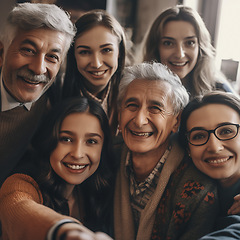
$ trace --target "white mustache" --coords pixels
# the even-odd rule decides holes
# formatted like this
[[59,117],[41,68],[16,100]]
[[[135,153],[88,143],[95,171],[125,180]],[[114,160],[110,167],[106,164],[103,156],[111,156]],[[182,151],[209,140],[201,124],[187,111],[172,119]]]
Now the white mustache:
[[47,76],[43,74],[39,75],[36,75],[31,72],[31,71],[20,69],[17,73],[17,75],[23,78],[25,78],[31,81],[32,82],[33,82],[40,83],[38,82],[44,83],[48,83],[50,80]]

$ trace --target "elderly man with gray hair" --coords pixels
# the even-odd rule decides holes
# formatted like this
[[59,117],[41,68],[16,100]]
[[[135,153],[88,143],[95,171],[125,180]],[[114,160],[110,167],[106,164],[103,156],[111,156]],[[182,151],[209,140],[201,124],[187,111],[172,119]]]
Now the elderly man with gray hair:
[[58,72],[62,62],[66,55],[75,34],[75,28],[65,11],[52,4],[42,4],[24,3],[18,5],[12,9],[8,16],[5,28],[0,37],[0,65],[1,69],[0,86],[0,186],[18,162],[23,155],[41,121],[45,115],[49,101],[49,94],[46,93],[47,89],[51,86]]
[[123,146],[116,149],[121,151],[120,167],[117,175],[114,202],[114,236],[116,240],[131,240],[168,239],[183,240],[196,239],[212,229],[217,211],[216,187],[210,179],[195,168],[185,151],[179,147],[176,136],[178,129],[182,110],[188,102],[189,96],[180,79],[163,65],[159,63],[143,63],[127,68],[120,83],[118,100],[119,108],[119,128],[124,141]]

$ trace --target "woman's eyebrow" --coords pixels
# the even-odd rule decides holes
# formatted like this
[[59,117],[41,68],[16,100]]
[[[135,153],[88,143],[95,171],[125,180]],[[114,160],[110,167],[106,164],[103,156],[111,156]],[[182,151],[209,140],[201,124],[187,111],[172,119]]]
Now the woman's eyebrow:
[[110,45],[110,46],[114,46],[113,45],[112,43],[108,43],[100,45],[100,48],[106,47]]
[[96,136],[102,139],[102,136],[98,133],[89,133],[87,134],[86,135],[86,136],[91,137],[96,137]]
[[77,49],[80,48],[90,49],[90,47],[85,45],[79,45],[78,44]]

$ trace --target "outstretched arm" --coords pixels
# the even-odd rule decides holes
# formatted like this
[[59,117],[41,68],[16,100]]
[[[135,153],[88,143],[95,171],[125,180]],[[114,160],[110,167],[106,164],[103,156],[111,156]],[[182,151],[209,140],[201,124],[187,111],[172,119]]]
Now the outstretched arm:
[[0,192],[0,220],[2,225],[2,229],[3,239],[9,239],[14,240],[20,239],[31,240],[33,239],[38,240],[42,240],[46,238],[46,234],[50,227],[63,218],[67,218],[75,220],[67,216],[64,216],[47,207],[43,205],[42,195],[39,189],[37,184],[30,176],[22,174],[14,174],[7,179],[2,186]]
[[109,240],[109,237],[101,238],[96,234],[92,232],[75,219],[58,213],[50,208],[43,205],[42,195],[37,184],[30,176],[22,174],[14,174],[5,181],[0,191],[0,219],[2,226],[2,239],[21,240],[42,240],[46,239],[49,230],[60,221],[67,221],[67,224],[62,224],[56,233],[56,238],[53,240],[72,240],[76,239],[83,240],[87,239],[100,240]]

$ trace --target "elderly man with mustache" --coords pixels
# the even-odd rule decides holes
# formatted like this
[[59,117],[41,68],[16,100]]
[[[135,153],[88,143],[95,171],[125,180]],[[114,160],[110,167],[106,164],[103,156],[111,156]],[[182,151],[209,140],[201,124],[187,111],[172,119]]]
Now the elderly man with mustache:
[[42,4],[24,3],[18,5],[10,12],[5,25],[5,29],[0,36],[0,64],[1,68],[0,89],[0,186],[17,164],[24,153],[47,110],[49,99],[49,95],[46,91],[52,85],[75,34],[75,29],[67,14],[63,10],[52,4]]

